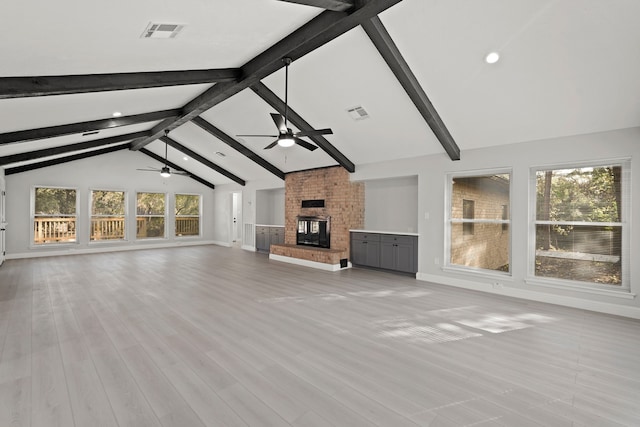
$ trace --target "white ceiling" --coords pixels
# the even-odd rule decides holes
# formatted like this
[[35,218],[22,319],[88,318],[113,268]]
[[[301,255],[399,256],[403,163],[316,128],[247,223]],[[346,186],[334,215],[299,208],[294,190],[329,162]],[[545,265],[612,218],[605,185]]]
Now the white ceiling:
[[[462,152],[482,147],[640,126],[640,24],[640,3],[636,0],[482,0],[403,0],[379,16]],[[274,0],[184,0],[177,2],[142,0],[115,0],[100,9],[86,2],[63,0],[52,2],[11,2],[3,6],[0,77],[60,75],[228,68],[238,68],[317,15],[321,9]],[[331,127],[334,133],[325,138],[356,165],[445,152],[362,28],[358,27],[295,61],[289,68],[289,105],[315,128]],[[212,85],[186,86],[0,100],[0,133],[110,118],[115,110],[127,115],[180,108]],[[240,134],[272,134],[276,129],[269,115],[273,109],[248,88],[205,112],[201,116],[284,172],[333,165],[337,163],[321,149],[310,152],[298,146],[262,150],[273,138],[235,137]],[[271,173],[190,122],[170,132],[171,138],[247,181],[274,178]],[[0,157],[149,129],[159,122],[153,122],[102,131],[89,137],[75,135],[0,145]],[[233,181],[193,160],[183,161],[183,154],[169,147],[169,159],[216,185]],[[185,29],[174,39],[143,39],[139,37],[150,21],[185,24]],[[264,78],[263,83],[284,100],[284,69]],[[353,121],[345,110],[361,104],[371,115],[367,120]],[[489,66],[483,59],[490,51],[499,51],[502,60]],[[165,145],[157,140],[145,147],[163,157]],[[151,158],[140,168],[158,164]]]

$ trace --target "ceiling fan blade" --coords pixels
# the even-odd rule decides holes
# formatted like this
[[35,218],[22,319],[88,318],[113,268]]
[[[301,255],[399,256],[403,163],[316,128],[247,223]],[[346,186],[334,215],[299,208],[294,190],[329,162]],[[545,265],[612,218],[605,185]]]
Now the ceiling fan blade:
[[318,148],[318,147],[314,145],[299,138],[295,137],[294,136],[294,140],[296,144],[301,146],[307,149],[308,150],[313,151]]
[[173,171],[172,169],[171,174],[174,175],[174,174],[177,175],[190,176],[192,175],[188,172],[184,171]]
[[277,113],[272,113],[270,114],[274,122],[280,133],[287,133],[287,130],[284,118],[283,116]]
[[304,137],[305,136],[326,135],[333,134],[332,130],[329,128],[325,128],[327,129],[312,130],[306,131],[302,131],[295,133],[295,136],[300,136]]
[[160,169],[137,169],[135,170],[142,171],[159,172],[160,172]]
[[270,135],[256,134],[252,134],[250,135],[235,135],[238,137],[270,137],[275,138],[279,136],[280,135]]
[[263,148],[266,150],[266,149],[270,149],[274,147],[278,144],[278,140],[275,141]]

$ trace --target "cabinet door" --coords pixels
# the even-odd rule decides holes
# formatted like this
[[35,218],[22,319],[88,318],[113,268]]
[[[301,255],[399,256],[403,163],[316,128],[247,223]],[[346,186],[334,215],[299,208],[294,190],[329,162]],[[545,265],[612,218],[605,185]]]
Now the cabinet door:
[[352,240],[351,251],[351,260],[353,264],[360,265],[367,265],[367,258],[368,242],[364,240]]
[[396,243],[387,242],[383,241],[381,245],[380,267],[385,269],[389,269],[393,270],[396,269],[397,262],[396,259]]
[[270,238],[269,240],[270,244],[282,244],[284,241],[284,229],[280,227],[271,227],[270,230]]
[[411,272],[415,272],[414,259],[414,249],[412,244],[396,244],[394,248],[395,250],[395,269],[399,271],[413,273]]
[[377,241],[368,241],[368,244],[366,246],[366,256],[365,265],[373,267],[380,267],[380,243]]
[[256,227],[256,249],[260,251],[269,251],[270,245],[269,227]]

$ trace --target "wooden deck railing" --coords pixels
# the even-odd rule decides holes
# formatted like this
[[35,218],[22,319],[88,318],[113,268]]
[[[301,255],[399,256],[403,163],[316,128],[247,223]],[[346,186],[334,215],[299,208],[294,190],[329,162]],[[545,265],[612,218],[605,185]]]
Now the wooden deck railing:
[[[34,244],[73,242],[77,241],[76,228],[76,218],[46,217],[37,217],[34,222]],[[126,222],[124,217],[113,217],[109,218],[91,218],[90,241],[123,240],[125,237],[125,224]],[[176,236],[195,236],[199,235],[199,217],[177,217],[175,224],[175,232]],[[146,237],[147,233],[147,218],[139,217],[136,220],[136,234],[137,238]]]
[[176,227],[175,234],[177,236],[198,236],[200,231],[199,226],[199,217],[176,217],[176,221],[175,226]]
[[36,217],[34,223],[34,243],[39,244],[61,242],[76,242],[76,218],[46,217]]

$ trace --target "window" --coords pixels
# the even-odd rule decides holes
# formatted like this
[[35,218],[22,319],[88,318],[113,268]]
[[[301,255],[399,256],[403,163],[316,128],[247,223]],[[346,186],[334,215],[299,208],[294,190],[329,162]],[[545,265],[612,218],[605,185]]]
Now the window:
[[90,241],[124,240],[126,236],[125,231],[126,218],[125,217],[125,195],[124,191],[115,191],[93,190],[91,193],[91,220]]
[[137,193],[137,206],[136,210],[137,214],[136,221],[136,236],[138,239],[153,238],[165,238],[165,201],[166,197],[164,193]]
[[536,277],[577,284],[614,288],[628,287],[624,273],[626,254],[624,239],[626,232],[625,218],[626,184],[625,174],[626,164],[617,163],[606,165],[585,165],[548,169],[537,169],[532,172],[532,180],[535,211],[533,237],[534,249],[531,270]]
[[[475,202],[472,200],[466,200],[466,199],[462,201],[463,203],[463,219],[467,220],[468,219],[473,220],[475,217]],[[474,222],[463,222],[463,235],[474,235]]]
[[76,189],[43,187],[35,187],[33,195],[33,243],[37,245],[55,243],[76,242],[77,198],[77,193]]
[[200,195],[180,194],[175,194],[175,235],[179,237],[184,236],[200,236]]
[[448,236],[448,266],[490,270],[504,272],[510,272],[510,241],[508,209],[510,198],[510,172],[500,172],[478,175],[449,175],[448,202],[449,207],[447,232]]

